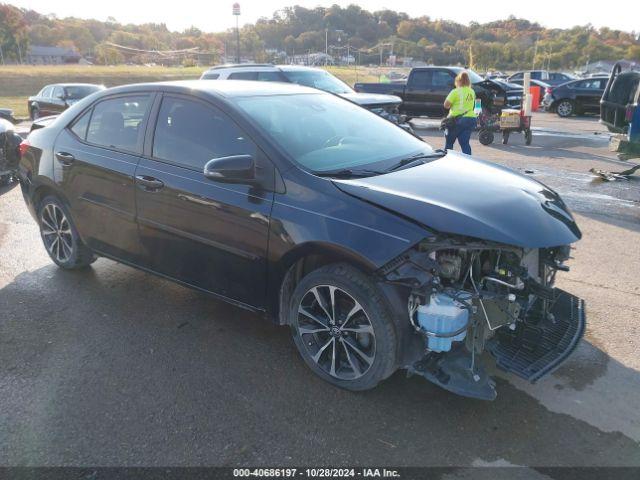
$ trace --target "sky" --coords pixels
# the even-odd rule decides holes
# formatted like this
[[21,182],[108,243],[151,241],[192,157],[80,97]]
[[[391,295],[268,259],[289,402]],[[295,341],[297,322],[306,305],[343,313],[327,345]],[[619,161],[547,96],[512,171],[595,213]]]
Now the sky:
[[[427,15],[434,19],[441,18],[467,24],[471,21],[484,22],[505,18],[510,15],[538,22],[546,27],[563,28],[590,23],[596,27],[604,26],[627,31],[639,31],[638,16],[639,11],[638,0],[610,0],[613,8],[607,9],[607,3],[585,0],[574,1],[562,0],[460,0],[453,2],[438,0],[406,0],[393,2],[389,0],[283,0],[238,0],[241,6],[240,23],[252,23],[262,16],[271,17],[273,12],[286,6],[299,5],[309,8],[321,6],[356,4],[369,11],[387,8],[408,13],[411,17]],[[70,0],[9,0],[8,3],[24,8],[32,9],[44,14],[54,13],[59,17],[73,16],[103,20],[110,16],[122,23],[165,23],[172,30],[180,31],[192,26],[208,32],[222,31],[235,25],[232,10],[233,1],[219,0],[204,2],[194,0],[168,1],[154,1],[151,8],[149,2],[132,0],[111,0],[102,2]]]

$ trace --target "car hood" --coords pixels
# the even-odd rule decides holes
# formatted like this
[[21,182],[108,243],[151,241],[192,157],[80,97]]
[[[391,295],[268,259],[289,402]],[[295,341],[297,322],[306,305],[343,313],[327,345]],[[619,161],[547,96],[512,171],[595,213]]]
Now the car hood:
[[339,95],[361,106],[378,106],[399,105],[403,102],[401,98],[393,95],[375,94],[354,92],[352,93],[344,93]]
[[461,235],[527,248],[542,248],[569,244],[581,239],[581,233],[571,214],[558,194],[544,185],[530,178],[498,165],[450,151],[446,156],[423,165],[378,176],[358,179],[334,180],[335,185],[344,192],[408,218],[438,232]]

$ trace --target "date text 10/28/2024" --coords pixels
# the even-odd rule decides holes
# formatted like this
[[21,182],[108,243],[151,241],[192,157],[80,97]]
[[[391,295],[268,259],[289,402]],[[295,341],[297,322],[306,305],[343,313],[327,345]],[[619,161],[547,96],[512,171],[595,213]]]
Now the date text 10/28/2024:
[[233,477],[240,477],[275,478],[293,478],[297,477],[312,478],[400,478],[400,474],[397,470],[382,468],[361,468],[357,469],[349,468],[307,468],[303,469],[291,468],[240,468],[233,470]]

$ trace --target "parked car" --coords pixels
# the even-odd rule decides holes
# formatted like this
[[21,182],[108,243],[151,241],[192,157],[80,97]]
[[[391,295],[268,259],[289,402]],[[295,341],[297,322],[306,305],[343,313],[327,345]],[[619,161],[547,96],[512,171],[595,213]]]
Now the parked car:
[[601,106],[601,122],[613,133],[627,133],[640,101],[640,72],[636,71],[622,71],[622,66],[618,64],[613,67],[611,76],[606,85],[600,102]]
[[19,146],[22,139],[15,131],[14,125],[7,120],[0,118],[0,187],[11,182],[18,167],[19,155]]
[[575,79],[577,78],[566,73],[558,72],[551,72],[544,70],[530,70],[528,71],[520,71],[513,74],[506,79],[510,82],[514,83],[524,80],[524,73],[529,72],[532,80],[540,80],[551,85],[558,85]]
[[293,83],[318,89],[341,96],[397,124],[401,124],[407,131],[412,129],[399,114],[400,98],[390,95],[358,93],[344,82],[323,69],[296,65],[246,64],[226,65],[214,67],[204,72],[201,77],[202,80],[240,80],[269,81]]
[[[454,80],[457,74],[465,69],[459,67],[418,67],[412,69],[406,82],[384,83],[356,83],[354,87],[357,92],[392,94],[401,98],[400,112],[409,116],[431,116],[442,117],[446,113],[443,104],[447,95],[454,86]],[[520,108],[522,100],[522,88],[499,80],[486,80],[471,70],[467,70],[474,89],[478,98],[482,100],[483,107],[493,111],[504,107],[513,108]]]
[[506,80],[508,76],[508,75],[501,71],[487,71],[485,75],[486,80],[487,79],[493,79]]
[[501,368],[534,382],[558,366],[575,347],[585,328],[583,301],[551,286],[557,270],[564,270],[570,244],[582,236],[561,198],[545,185],[508,169],[458,153],[434,150],[425,142],[351,102],[319,90],[281,83],[184,81],[116,87],[80,101],[46,127],[32,131],[25,142],[18,175],[27,206],[39,226],[44,245],[53,262],[64,269],[85,268],[102,255],[199,290],[290,327],[296,347],[311,370],[330,383],[351,390],[370,389],[402,367],[458,394],[485,399],[495,398],[495,386],[484,370],[480,353],[489,349]]
[[568,117],[572,115],[590,112],[595,113],[600,111],[600,101],[607,83],[608,77],[595,77],[593,78],[576,80],[565,83],[556,87],[547,88],[543,101],[543,105],[550,112],[555,112],[561,117]]
[[100,85],[77,83],[68,83],[64,84],[59,84],[47,85],[35,96],[29,97],[28,102],[28,109],[31,120],[44,116],[59,114],[81,99],[93,93],[105,89],[104,85]]

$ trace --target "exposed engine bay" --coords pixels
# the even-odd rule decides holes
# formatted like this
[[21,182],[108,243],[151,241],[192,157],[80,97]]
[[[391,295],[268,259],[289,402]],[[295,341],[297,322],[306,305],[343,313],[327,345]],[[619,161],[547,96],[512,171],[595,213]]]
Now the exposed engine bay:
[[406,367],[411,374],[418,374],[446,389],[461,395],[489,400],[496,398],[495,384],[486,373],[480,358],[485,350],[492,354],[498,367],[534,383],[560,365],[574,349],[584,332],[585,324],[583,301],[561,290],[553,288],[556,272],[569,270],[563,263],[569,258],[570,246],[528,249],[475,240],[430,237],[383,267],[380,272],[386,281],[406,286],[410,291],[407,302],[408,319],[413,330],[424,339],[424,354],[418,361]]

